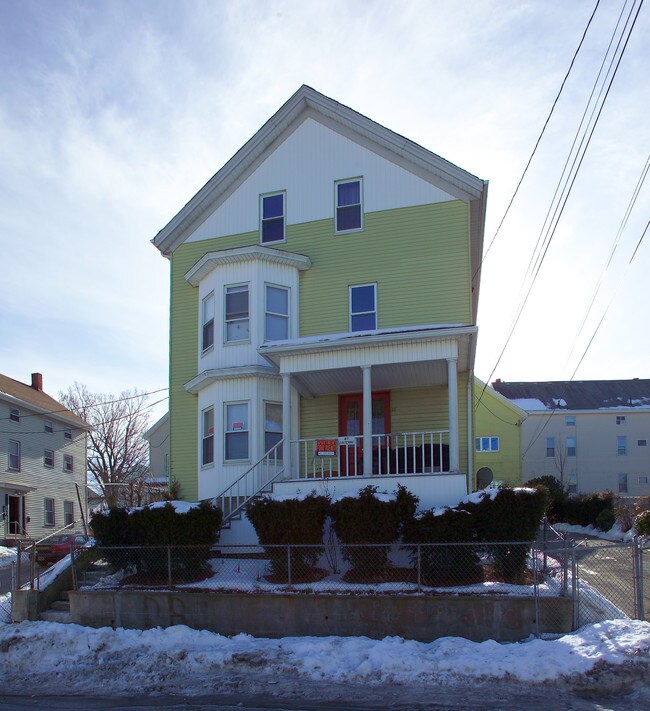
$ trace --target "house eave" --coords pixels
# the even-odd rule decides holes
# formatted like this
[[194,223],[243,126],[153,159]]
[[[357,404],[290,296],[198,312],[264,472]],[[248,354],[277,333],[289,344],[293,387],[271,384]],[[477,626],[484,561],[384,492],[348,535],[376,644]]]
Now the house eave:
[[183,386],[187,393],[196,394],[210,385],[220,380],[233,379],[238,379],[252,377],[262,377],[277,378],[279,377],[277,369],[272,367],[260,365],[214,369],[210,369],[203,371],[189,381]]
[[35,414],[42,415],[46,415],[53,420],[58,421],[73,428],[90,431],[92,426],[80,418],[76,419],[71,418],[62,413],[46,409],[21,398],[16,397],[2,391],[0,398],[10,403],[18,406]]

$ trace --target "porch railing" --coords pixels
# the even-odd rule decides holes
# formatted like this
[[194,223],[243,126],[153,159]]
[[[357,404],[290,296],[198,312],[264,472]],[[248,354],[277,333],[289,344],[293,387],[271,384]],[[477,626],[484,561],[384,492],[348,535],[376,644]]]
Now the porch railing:
[[[372,475],[418,474],[449,471],[449,430],[376,434],[372,436]],[[291,442],[293,470],[292,477],[305,478],[323,478],[345,476],[360,476],[364,474],[363,435],[354,436],[335,436],[294,440]]]
[[281,476],[284,471],[284,467],[282,459],[282,446],[285,439],[282,439],[234,482],[213,499],[214,504],[222,510],[224,524],[239,514],[248,502],[254,497],[270,488],[270,484]]

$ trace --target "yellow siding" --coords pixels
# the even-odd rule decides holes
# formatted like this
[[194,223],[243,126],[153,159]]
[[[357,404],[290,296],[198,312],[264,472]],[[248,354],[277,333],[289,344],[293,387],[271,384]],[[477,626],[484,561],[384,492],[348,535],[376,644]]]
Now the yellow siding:
[[522,418],[519,412],[510,405],[502,400],[490,387],[486,388],[479,405],[477,404],[483,388],[483,384],[477,381],[474,385],[474,405],[475,409],[474,426],[474,437],[499,437],[499,452],[474,452],[474,480],[479,469],[483,467],[489,467],[493,472],[495,480],[501,481],[510,486],[520,486],[522,482],[521,447],[521,424]]

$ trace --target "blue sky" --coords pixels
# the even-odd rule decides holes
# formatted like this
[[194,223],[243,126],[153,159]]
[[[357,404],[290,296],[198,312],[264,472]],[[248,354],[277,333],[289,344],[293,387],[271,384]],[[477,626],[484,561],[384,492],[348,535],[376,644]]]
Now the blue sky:
[[[490,241],[543,124],[595,3],[543,1],[311,2],[12,1],[0,0],[0,323],[0,372],[27,382],[32,371],[43,371],[46,389],[52,394],[78,380],[94,391],[115,392],[134,387],[153,391],[168,384],[168,264],[148,241],[303,82],[490,181],[486,246]],[[629,267],[628,260],[648,220],[650,184],[642,189],[575,351],[570,349],[648,154],[650,144],[649,11],[643,7],[571,195],[520,322],[494,375],[508,381],[570,378],[601,316],[605,318],[576,375],[577,379],[648,377],[647,354],[650,348],[645,280],[650,266],[650,235]],[[624,0],[603,0],[523,187],[483,267],[476,374],[487,379],[505,342],[526,269],[587,98]]]

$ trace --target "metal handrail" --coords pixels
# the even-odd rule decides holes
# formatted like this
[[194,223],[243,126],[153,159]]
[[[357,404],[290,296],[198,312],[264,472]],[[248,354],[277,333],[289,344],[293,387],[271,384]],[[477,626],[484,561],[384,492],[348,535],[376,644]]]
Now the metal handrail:
[[[246,505],[249,501],[260,493],[284,472],[284,466],[278,467],[278,453],[285,440],[282,438],[255,463],[245,472],[218,495],[210,499],[217,507],[220,500],[229,499],[231,504],[227,512],[223,510],[223,517],[222,524],[234,518]],[[255,484],[255,478],[264,467],[270,468],[272,462],[275,471],[272,476],[265,479],[263,477]],[[248,483],[253,483],[252,493],[248,493]],[[237,499],[237,504],[233,509],[232,504],[233,497]],[[239,501],[242,497],[241,490],[243,486],[243,501]]]

